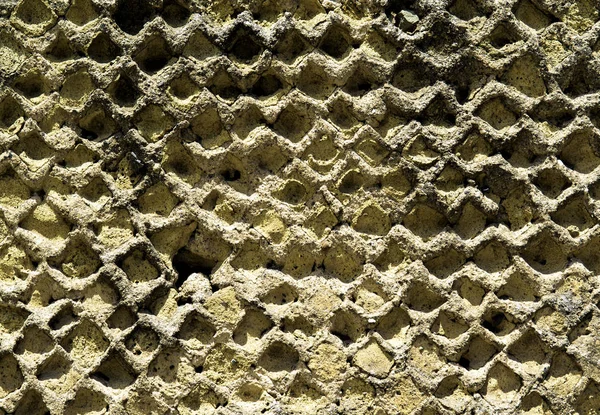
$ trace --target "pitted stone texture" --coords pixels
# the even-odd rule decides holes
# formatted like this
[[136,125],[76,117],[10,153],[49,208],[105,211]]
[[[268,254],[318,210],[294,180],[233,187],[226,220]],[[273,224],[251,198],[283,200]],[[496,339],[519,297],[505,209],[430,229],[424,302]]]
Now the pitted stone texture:
[[9,0],[0,4],[0,413],[65,414],[478,414],[600,414],[599,207],[600,192],[599,5],[597,1],[509,0],[323,1],[73,0]]

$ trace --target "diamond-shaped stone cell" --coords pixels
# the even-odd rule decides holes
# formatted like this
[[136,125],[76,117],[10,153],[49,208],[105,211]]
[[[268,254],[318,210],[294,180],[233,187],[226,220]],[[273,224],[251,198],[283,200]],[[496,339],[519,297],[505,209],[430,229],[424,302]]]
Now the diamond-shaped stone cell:
[[258,414],[543,414],[588,415],[600,413],[600,129],[600,6],[597,1],[511,0],[385,0],[381,1],[261,0],[11,0],[0,3],[0,414]]

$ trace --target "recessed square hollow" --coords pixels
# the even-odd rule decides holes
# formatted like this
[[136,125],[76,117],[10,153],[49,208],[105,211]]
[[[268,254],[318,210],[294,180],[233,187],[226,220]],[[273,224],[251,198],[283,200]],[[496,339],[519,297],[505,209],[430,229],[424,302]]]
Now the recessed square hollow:
[[501,151],[502,156],[511,164],[516,167],[525,168],[530,167],[541,162],[547,150],[546,146],[541,144],[539,135],[524,127],[515,137],[507,141]]
[[435,83],[434,76],[426,65],[419,61],[411,59],[412,60],[405,60],[400,62],[392,78],[391,83],[393,86],[403,91],[410,93],[416,92]]
[[97,154],[90,150],[86,145],[80,143],[75,146],[75,148],[67,153],[63,160],[62,164],[67,168],[77,168],[83,165],[96,162],[98,158]]
[[501,78],[501,81],[516,88],[516,89],[525,94],[532,97],[537,97],[546,94],[546,85],[539,69],[541,65],[539,62],[533,55],[526,54],[515,59]]
[[573,236],[577,236],[580,232],[584,231],[595,225],[595,221],[591,214],[584,197],[576,197],[567,202],[562,204],[556,211],[551,214],[552,220],[559,225],[568,229]]
[[32,132],[21,137],[17,144],[13,147],[13,151],[19,155],[23,159],[28,159],[32,161],[39,161],[51,158],[55,152],[52,148],[47,145],[41,136],[34,132]]
[[438,95],[429,102],[424,110],[419,113],[418,120],[424,125],[431,125],[439,127],[450,128],[455,126],[457,113],[455,109],[447,99],[441,95]]
[[113,351],[103,361],[98,368],[91,373],[90,377],[104,385],[114,389],[123,389],[125,388],[135,381],[136,376],[133,370],[118,352]]
[[190,77],[186,72],[177,77],[173,79],[169,85],[168,92],[175,98],[182,101],[185,101],[197,95],[200,90],[198,86]]
[[579,259],[583,263],[587,269],[596,273],[600,272],[600,237],[596,236],[591,238],[581,247],[575,252],[575,257]]
[[466,180],[464,175],[460,168],[452,165],[446,165],[435,180],[434,184],[437,189],[444,193],[449,193],[464,189]]
[[537,175],[534,177],[533,182],[545,195],[551,198],[556,198],[565,190],[570,187],[572,183],[562,171],[557,168],[546,168],[539,171]]
[[150,259],[146,253],[138,249],[134,249],[121,261],[119,261],[119,265],[127,275],[127,277],[132,283],[137,284],[152,281],[158,278],[160,274],[157,268],[149,259]]
[[511,273],[504,285],[501,286],[496,293],[497,297],[502,300],[523,301],[536,301],[540,297],[538,285],[534,278],[522,271],[516,270]]
[[497,97],[490,99],[484,103],[476,110],[475,115],[481,118],[496,130],[503,131],[516,124],[519,116],[511,107],[503,97]]
[[551,131],[557,131],[558,129],[565,128],[576,118],[576,111],[566,98],[550,98],[542,101],[531,110],[531,117],[537,122]]
[[469,342],[465,351],[461,355],[458,364],[468,370],[476,370],[486,365],[499,351],[497,346],[480,336],[474,336]]
[[309,336],[313,335],[316,329],[314,324],[303,316],[288,316],[282,321],[281,326],[281,330],[286,333],[296,333],[297,331],[305,335]]
[[276,197],[284,202],[289,204],[296,205],[303,202],[307,194],[307,190],[305,185],[300,182],[292,179],[287,181],[283,187],[276,192]]
[[410,161],[420,168],[423,169],[430,167],[439,159],[440,153],[435,150],[427,139],[419,134],[418,136],[410,140],[404,147],[402,154],[404,158]]
[[514,330],[518,321],[510,313],[500,310],[492,308],[486,311],[481,322],[482,326],[493,333],[498,336],[503,336],[508,334]]
[[383,289],[382,285],[371,279],[368,279],[360,284],[352,295],[352,299],[358,306],[363,308],[366,312],[375,312],[389,300],[389,297]]
[[343,90],[351,95],[357,96],[361,96],[377,88],[381,85],[381,79],[370,69],[368,64],[359,63],[357,67],[347,80],[343,88]]
[[455,272],[459,270],[462,265],[466,262],[465,256],[457,251],[453,248],[449,248],[435,257],[424,262],[424,264],[432,274],[439,278],[446,278]]
[[520,0],[513,6],[513,13],[516,17],[518,19],[530,27],[537,30],[542,30],[557,20],[546,11],[541,9],[540,7],[529,0]]
[[116,58],[121,54],[121,48],[113,41],[109,35],[103,32],[101,32],[94,37],[88,46],[87,51],[88,56],[99,63],[106,63],[110,62]]
[[24,380],[23,374],[17,361],[11,354],[5,352],[0,355],[0,397],[4,398],[7,395],[21,387]]
[[233,334],[233,338],[234,342],[248,349],[255,349],[261,346],[261,340],[271,329],[274,325],[271,319],[258,309],[252,308],[247,310],[244,316],[236,328]]
[[50,61],[57,62],[63,62],[75,58],[76,54],[72,47],[73,43],[61,30],[56,36],[54,40],[47,48],[44,54]]
[[25,116],[25,112],[23,110],[21,106],[12,96],[8,95],[0,102],[0,128],[9,129],[20,118]]
[[502,405],[515,399],[522,385],[521,378],[505,365],[502,363],[496,363],[489,372],[487,380],[483,390],[485,399],[492,405],[497,406]]
[[235,133],[240,139],[245,140],[249,138],[254,130],[266,125],[266,121],[261,109],[257,106],[247,106],[247,107],[238,111],[233,125],[231,131]]
[[386,314],[380,318],[375,329],[382,337],[384,339],[394,346],[402,345],[411,326],[411,319],[407,312],[402,307],[394,307]]
[[154,17],[155,11],[150,2],[143,0],[119,0],[113,16],[115,22],[126,34],[134,35],[138,33],[144,26],[148,22]]
[[349,283],[359,276],[363,267],[363,260],[362,256],[351,248],[346,246],[341,246],[339,244],[327,250],[323,261],[323,265],[326,272],[330,273],[344,283]]
[[263,52],[263,47],[258,38],[253,35],[250,31],[242,27],[239,27],[233,31],[226,42],[226,49],[231,56],[244,63],[250,63]]
[[177,205],[179,203],[179,199],[172,193],[166,185],[161,182],[155,184],[146,190],[138,199],[138,204],[140,212],[147,214],[154,214],[162,216],[168,216]]
[[459,317],[451,313],[445,311],[441,311],[437,318],[434,322],[431,327],[432,332],[446,337],[450,339],[454,339],[466,332],[469,327],[466,322]]
[[419,281],[415,281],[409,286],[404,295],[403,302],[411,309],[423,312],[430,312],[437,308],[446,301],[444,297],[423,282]]
[[181,348],[178,346],[170,346],[162,349],[154,358],[148,367],[148,376],[151,378],[157,376],[163,383],[181,383],[187,378],[193,375],[193,369],[188,358]]
[[19,331],[26,320],[30,313],[22,308],[11,305],[5,304],[0,304],[0,333],[10,333]]
[[319,15],[320,14],[325,13],[325,10],[318,0],[300,0],[298,3],[298,7],[293,16],[301,20],[310,20]]
[[117,75],[117,76],[113,82],[109,85],[106,91],[113,100],[120,106],[127,107],[132,107],[136,105],[137,100],[141,94],[135,84],[128,75],[122,72]]
[[25,392],[23,396],[19,401],[14,411],[14,415],[46,415],[51,413],[48,408],[41,395],[36,390],[30,389]]
[[408,352],[408,358],[407,360],[410,365],[418,369],[426,375],[430,376],[434,376],[443,368],[446,363],[446,359],[441,352],[440,347],[425,335],[421,333],[413,342]]
[[132,326],[136,321],[136,315],[126,306],[120,304],[115,310],[108,319],[107,322],[109,328],[114,329],[124,330]]
[[39,205],[25,218],[20,222],[19,226],[24,229],[34,232],[43,237],[56,242],[66,239],[71,229],[71,224],[65,221],[63,217],[57,213],[57,210],[48,203],[44,202]]
[[475,237],[481,233],[485,228],[487,224],[487,215],[479,208],[469,201],[463,208],[460,216],[453,228],[460,237],[466,239],[470,239]]
[[500,272],[509,267],[510,263],[510,258],[507,250],[500,242],[492,241],[482,247],[473,255],[473,259],[476,265],[487,272],[490,273]]
[[202,31],[195,31],[190,37],[186,45],[183,50],[183,56],[191,56],[199,60],[203,60],[215,55],[219,54],[219,49],[206,37]]
[[52,330],[59,330],[77,321],[77,315],[73,309],[73,307],[71,304],[67,304],[60,309],[50,320],[48,324]]
[[151,328],[143,326],[137,326],[127,337],[125,340],[125,347],[134,355],[140,357],[147,357],[158,348],[160,341],[159,337]]
[[89,245],[85,240],[77,238],[70,238],[61,256],[47,260],[49,264],[60,269],[65,275],[71,278],[85,278],[96,272],[102,264],[98,255]]
[[257,81],[253,85],[250,89],[250,93],[255,96],[260,98],[272,96],[282,89],[284,85],[280,78],[272,72],[267,72],[259,77]]
[[564,69],[560,75],[559,85],[566,95],[573,98],[597,92],[600,86],[597,79],[594,77],[595,69],[585,60],[581,60],[580,62],[569,66]]
[[50,91],[50,87],[45,77],[40,73],[36,71],[31,71],[26,74],[17,78],[13,86],[19,91],[27,98],[32,99],[48,94]]
[[153,35],[153,36],[145,40],[134,57],[134,59],[140,68],[145,72],[149,74],[153,74],[164,68],[172,58],[173,56],[170,45],[161,37],[157,35]]
[[521,255],[530,266],[537,271],[545,274],[549,273],[558,272],[565,269],[568,259],[563,245],[558,243],[552,235],[548,231],[544,231],[531,239],[522,251]]
[[290,104],[280,112],[273,126],[274,130],[285,138],[295,143],[301,141],[312,127],[314,120],[309,107],[305,105]]
[[490,45],[499,50],[503,48],[508,45],[515,43],[521,39],[515,30],[500,22],[496,27],[490,34],[487,39]]
[[597,411],[597,400],[600,395],[600,384],[593,380],[590,380],[585,389],[580,393],[575,402],[575,407],[578,413],[585,414],[594,414],[594,411]]
[[262,367],[268,372],[289,372],[294,370],[299,360],[299,355],[296,349],[286,343],[278,341],[270,344],[258,360],[257,365]]
[[0,177],[0,205],[10,208],[17,208],[32,195],[32,191],[26,186],[13,169],[9,167],[5,169]]
[[327,71],[316,63],[309,61],[302,69],[296,81],[297,88],[309,96],[316,98],[324,98],[330,95],[335,88],[335,86],[332,79]]
[[153,104],[149,104],[135,114],[133,121],[141,135],[149,142],[155,142],[161,139],[163,135],[173,128],[175,124],[174,118],[168,113],[163,110],[159,105]]
[[473,131],[467,135],[465,140],[456,149],[456,154],[464,160],[468,162],[482,160],[493,153],[493,148],[489,141],[480,133],[477,131]]
[[97,177],[90,180],[88,184],[79,189],[78,193],[86,200],[92,203],[96,203],[102,205],[107,202],[113,196],[103,179]]
[[283,272],[290,275],[295,278],[302,278],[307,276],[316,268],[317,256],[310,245],[298,244],[290,244],[287,250],[287,259],[281,268]]
[[455,0],[451,2],[448,11],[460,19],[465,21],[469,21],[473,19],[484,15],[484,11],[480,4],[478,0]]
[[193,389],[189,394],[182,399],[177,407],[180,413],[186,413],[185,410],[189,410],[191,415],[195,411],[204,411],[205,409],[209,411],[213,410],[222,406],[226,403],[224,398],[219,394],[218,394],[211,388],[201,383]]
[[[358,142],[354,147],[355,151],[370,164],[374,166],[380,165],[383,160],[390,154],[389,148],[387,144],[379,140],[376,135],[366,135],[366,137]],[[389,185],[391,181],[383,179],[387,183],[382,183],[382,185]],[[402,175],[402,171],[396,171],[396,174]],[[393,177],[388,174],[384,177]],[[400,185],[401,188],[401,183],[397,183]]]
[[107,138],[117,131],[117,126],[111,116],[101,107],[97,106],[89,109],[78,122],[78,124],[81,129],[81,136],[86,139],[93,140],[102,140]]
[[328,109],[329,113],[327,119],[343,130],[349,130],[356,126],[359,122],[355,115],[353,107],[353,103],[346,99],[342,98],[339,98],[328,105]]
[[526,366],[531,370],[535,369],[539,370],[545,362],[549,347],[543,342],[538,334],[532,328],[523,334],[519,339],[512,344],[508,350],[509,356],[515,360]]
[[538,392],[534,391],[528,394],[523,398],[518,409],[524,413],[531,414],[551,414],[553,413],[549,404]]
[[21,0],[14,11],[15,23],[32,35],[39,36],[55,24],[57,16],[49,6],[43,0]]
[[351,46],[352,40],[346,29],[334,24],[333,26],[329,28],[321,40],[319,48],[328,55],[338,60],[344,58],[347,54]]
[[285,305],[297,301],[298,297],[297,290],[288,283],[284,282],[284,283],[278,286],[273,288],[266,293],[261,299],[264,303],[268,304],[277,305]]
[[222,146],[231,141],[231,137],[223,123],[217,108],[212,106],[205,109],[193,118],[190,122],[192,132],[198,137],[201,145],[207,149],[214,149]]
[[547,389],[559,396],[564,397],[570,394],[578,383],[582,376],[583,372],[576,359],[572,356],[563,351],[557,351],[552,357],[552,362],[545,380],[543,384]]
[[471,304],[476,306],[481,304],[486,293],[486,290],[476,283],[465,277],[463,277],[456,280],[453,285],[453,290],[457,291],[460,297],[470,302]]
[[71,364],[64,356],[57,352],[56,352],[45,361],[38,369],[36,373],[36,377],[41,381],[57,381],[66,376],[71,369]]
[[173,258],[173,268],[177,271],[178,277],[175,285],[180,286],[188,279],[186,278],[195,273],[200,273],[207,276],[210,276],[215,268],[218,264],[218,261],[198,254],[191,251],[188,249],[184,248],[179,250]]
[[184,7],[184,5],[177,0],[166,0],[163,4],[163,8],[161,14],[166,23],[173,27],[180,27],[186,24],[191,14],[188,8]]
[[231,100],[236,98],[243,93],[242,92],[237,83],[226,70],[222,69],[215,72],[215,73],[209,81],[207,87],[213,94],[225,100]]
[[584,174],[592,172],[600,163],[600,158],[597,153],[597,147],[600,142],[600,138],[593,131],[583,130],[571,134],[565,141],[559,157],[567,167]]
[[102,413],[102,411],[108,411],[108,405],[104,396],[100,393],[91,389],[83,388],[79,388],[74,398],[68,401],[65,407],[65,415],[78,415],[84,413]]
[[[212,342],[213,338],[216,333],[216,329],[212,323],[205,317],[196,312],[192,312],[185,319],[178,332],[177,337],[184,341],[189,347],[196,349],[200,349]],[[245,315],[249,315],[247,311]],[[234,342],[235,340],[235,334],[234,336]]]
[[357,341],[360,337],[364,335],[366,330],[365,323],[360,316],[351,311],[341,310],[334,314],[331,320],[330,332],[342,340],[346,345]]
[[71,74],[66,77],[60,90],[61,100],[71,105],[81,104],[84,97],[87,97],[95,88],[94,82],[87,69],[82,69]]
[[274,51],[278,58],[287,63],[292,63],[299,57],[305,54],[311,47],[310,43],[302,36],[298,30],[294,29],[290,29],[282,36],[279,39],[275,46]]
[[447,224],[447,220],[444,215],[439,212],[435,209],[427,205],[419,203],[403,218],[402,224],[410,231],[424,240],[427,240],[438,235],[443,231]]
[[20,279],[24,281],[27,277],[29,272],[33,271],[37,265],[32,262],[29,256],[19,243],[6,244],[0,251],[0,281],[14,283]]
[[65,337],[60,342],[61,346],[68,352],[75,363],[80,366],[89,368],[93,366],[98,358],[100,358],[109,345],[109,341],[99,327],[88,319],[84,319]]
[[64,16],[72,22],[80,26],[84,25],[98,17],[98,12],[94,3],[93,0],[74,0]]

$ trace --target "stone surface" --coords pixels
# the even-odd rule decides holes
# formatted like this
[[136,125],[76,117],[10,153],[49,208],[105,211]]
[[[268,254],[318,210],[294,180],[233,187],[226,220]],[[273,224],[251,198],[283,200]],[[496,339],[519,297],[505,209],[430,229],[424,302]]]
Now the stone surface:
[[415,414],[543,414],[588,415],[600,413],[600,227],[600,55],[598,0],[321,0],[7,0],[0,3],[0,414]]

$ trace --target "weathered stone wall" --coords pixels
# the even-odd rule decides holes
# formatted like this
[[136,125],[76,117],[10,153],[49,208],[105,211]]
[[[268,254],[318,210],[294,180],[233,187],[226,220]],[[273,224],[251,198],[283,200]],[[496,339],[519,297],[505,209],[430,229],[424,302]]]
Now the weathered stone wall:
[[600,27],[597,0],[416,0],[290,0],[214,1],[188,0],[4,0],[0,12],[0,413],[29,414],[462,414],[600,414],[600,201]]

